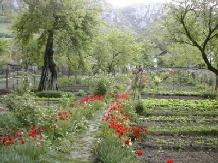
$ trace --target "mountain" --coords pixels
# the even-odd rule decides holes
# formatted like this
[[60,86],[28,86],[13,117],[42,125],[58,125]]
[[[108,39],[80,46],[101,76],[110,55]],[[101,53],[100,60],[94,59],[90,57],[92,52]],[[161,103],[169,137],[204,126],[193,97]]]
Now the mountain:
[[158,20],[163,14],[163,4],[137,4],[129,6],[122,8],[116,8],[109,4],[105,3],[103,7],[102,18],[111,25],[119,28],[124,29],[132,30],[138,33],[142,30],[147,26],[156,20]]
[[[153,4],[155,3],[149,4],[137,4],[121,8],[117,8],[112,6],[107,0],[99,0],[102,5],[102,19],[106,21],[107,22],[109,26],[114,26],[118,28],[129,30],[139,33],[141,31],[147,26],[162,16],[163,12],[163,4]],[[13,11],[15,11],[22,2],[24,0],[3,0],[5,1],[0,1],[0,10],[9,9]],[[2,19],[0,15],[0,22],[4,22],[3,17]]]

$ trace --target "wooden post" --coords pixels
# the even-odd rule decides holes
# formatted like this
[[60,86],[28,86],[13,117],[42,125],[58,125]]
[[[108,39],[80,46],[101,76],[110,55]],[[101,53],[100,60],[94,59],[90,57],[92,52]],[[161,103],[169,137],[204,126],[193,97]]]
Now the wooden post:
[[6,89],[8,89],[8,77],[9,71],[7,66],[6,71]]
[[34,80],[33,83],[35,88],[36,78],[36,71],[34,67],[34,72],[33,76]]
[[18,89],[18,83],[19,85],[18,78],[18,67],[16,67],[17,73],[17,91]]

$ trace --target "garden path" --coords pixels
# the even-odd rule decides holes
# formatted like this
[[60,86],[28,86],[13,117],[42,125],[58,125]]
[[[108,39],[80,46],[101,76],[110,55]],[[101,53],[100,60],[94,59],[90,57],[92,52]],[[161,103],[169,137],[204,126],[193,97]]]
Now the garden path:
[[107,110],[99,110],[99,111],[95,113],[94,117],[89,120],[88,123],[88,128],[85,134],[82,134],[73,145],[75,147],[74,150],[71,151],[71,156],[74,160],[78,160],[79,162],[80,163],[89,162],[93,161],[94,158],[93,157],[92,148],[95,143],[97,143],[97,138],[95,137],[96,133],[100,127],[101,123],[102,117],[106,112],[107,114]]

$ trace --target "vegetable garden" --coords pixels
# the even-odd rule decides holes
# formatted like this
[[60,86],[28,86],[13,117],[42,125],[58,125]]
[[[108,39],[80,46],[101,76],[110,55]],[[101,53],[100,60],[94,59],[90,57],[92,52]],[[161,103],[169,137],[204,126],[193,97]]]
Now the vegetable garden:
[[[216,162],[218,158],[216,154],[218,149],[218,129],[217,125],[218,119],[218,103],[216,99],[216,93],[213,94],[213,99],[204,99],[201,92],[177,92],[186,100],[180,99],[173,99],[176,93],[169,92],[169,99],[156,99],[151,97],[139,100],[133,100],[133,93],[129,86],[134,79],[131,75],[120,75],[112,76],[100,75],[88,79],[91,87],[90,91],[67,92],[55,91],[35,92],[30,88],[2,96],[2,102],[5,110],[0,113],[1,119],[1,152],[0,156],[1,162],[27,162],[31,163],[39,162],[46,163],[55,162],[59,163],[66,162],[78,163],[99,162],[113,163],[152,162],[165,162],[169,163],[184,162],[193,163],[198,162]],[[160,95],[167,95],[167,92],[163,86],[164,84],[160,82],[155,93]],[[149,81],[143,91],[151,94],[155,92],[148,91],[151,81]],[[87,83],[87,78],[81,78],[79,83]],[[184,95],[192,95],[192,100],[187,100]],[[147,80],[152,80],[155,75],[147,76]],[[67,78],[62,81],[67,85]]]

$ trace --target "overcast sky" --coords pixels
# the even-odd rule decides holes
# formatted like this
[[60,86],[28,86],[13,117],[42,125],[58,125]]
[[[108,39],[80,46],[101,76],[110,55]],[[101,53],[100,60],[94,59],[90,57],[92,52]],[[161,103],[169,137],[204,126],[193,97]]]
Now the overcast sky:
[[163,3],[168,1],[170,0],[106,0],[114,6],[121,7],[131,5],[137,3],[146,3],[144,4],[149,3]]

